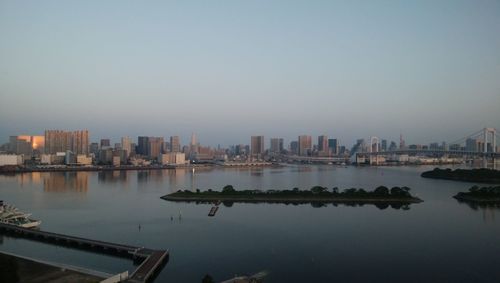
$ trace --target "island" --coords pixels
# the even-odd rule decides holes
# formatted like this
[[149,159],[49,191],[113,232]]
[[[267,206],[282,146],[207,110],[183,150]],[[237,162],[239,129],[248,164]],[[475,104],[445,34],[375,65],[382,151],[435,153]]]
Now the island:
[[479,203],[492,204],[500,204],[500,186],[492,186],[484,187],[472,186],[468,192],[460,192],[453,197],[459,201]]
[[352,188],[341,191],[336,187],[330,190],[328,188],[320,186],[315,186],[308,190],[300,190],[298,187],[291,190],[269,190],[265,191],[257,190],[235,190],[232,185],[227,185],[220,191],[209,190],[205,191],[196,190],[195,192],[187,190],[181,190],[161,197],[162,199],[170,201],[191,202],[205,203],[218,202],[228,203],[239,202],[258,202],[294,204],[306,203],[319,204],[332,203],[355,204],[378,204],[384,207],[393,204],[398,207],[409,204],[423,202],[418,197],[412,196],[409,192],[411,188],[405,187],[394,187],[390,189],[384,186],[380,186],[372,191],[367,191],[361,188]]
[[500,171],[496,170],[483,168],[481,169],[455,169],[457,170],[435,168],[434,170],[430,171],[422,172],[421,177],[427,178],[442,179],[458,181],[495,184],[500,183]]

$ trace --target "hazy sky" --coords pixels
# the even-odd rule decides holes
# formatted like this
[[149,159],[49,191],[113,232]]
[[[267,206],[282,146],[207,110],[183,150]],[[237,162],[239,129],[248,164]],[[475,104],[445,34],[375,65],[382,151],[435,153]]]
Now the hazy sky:
[[349,144],[356,138],[376,136],[397,140],[402,132],[409,143],[455,140],[486,126],[500,128],[500,1],[289,1],[0,1],[0,142],[7,142],[9,134],[42,134],[44,129],[89,129],[92,141],[107,136],[117,143],[120,136],[154,135],[161,136],[180,135],[184,143],[193,131],[205,145],[249,143],[249,135],[262,135],[284,137],[288,141],[300,134],[324,134],[340,138]]

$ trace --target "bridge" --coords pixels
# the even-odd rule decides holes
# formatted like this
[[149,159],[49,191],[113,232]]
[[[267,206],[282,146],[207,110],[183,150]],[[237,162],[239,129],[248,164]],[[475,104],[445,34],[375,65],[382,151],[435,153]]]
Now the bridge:
[[406,148],[402,139],[400,140],[400,149],[386,150],[381,150],[380,145],[380,141],[378,137],[371,137],[368,150],[358,151],[362,146],[355,146],[356,151],[351,152],[351,156],[355,154],[357,159],[359,157],[369,157],[397,155],[415,155],[438,156],[453,156],[468,157],[472,158],[476,157],[490,159],[495,159],[500,158],[500,152],[497,152],[497,138],[499,136],[495,128],[483,128],[483,129],[452,142],[445,146],[438,146],[415,149]]
[[443,155],[456,156],[479,157],[496,158],[500,158],[500,153],[496,152],[479,152],[475,151],[455,150],[450,150],[428,149],[405,149],[403,150],[382,151],[370,152],[356,152],[357,155],[365,156],[390,155],[402,155],[400,154],[416,155],[420,154],[424,155],[445,156]]
[[0,223],[0,231],[14,236],[27,238],[52,244],[66,246],[73,248],[109,254],[121,257],[125,257],[142,261],[138,267],[128,278],[125,282],[136,283],[142,283],[149,282],[164,266],[168,260],[169,254],[167,250],[156,250],[102,241],[83,238],[44,231],[25,228],[4,223]]
[[336,163],[342,163],[348,161],[348,158],[344,157],[328,157],[308,156],[288,155],[284,155],[280,157],[289,161],[305,162],[309,162]]

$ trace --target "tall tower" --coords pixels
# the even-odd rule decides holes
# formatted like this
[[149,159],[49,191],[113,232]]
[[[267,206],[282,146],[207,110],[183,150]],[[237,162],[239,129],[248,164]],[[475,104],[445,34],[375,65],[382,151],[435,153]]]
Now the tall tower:
[[303,156],[309,156],[312,150],[312,141],[311,136],[307,135],[302,135],[298,137],[298,155]]
[[170,139],[170,144],[171,152],[181,152],[181,149],[180,140],[179,136],[171,136]]
[[195,133],[192,133],[191,140],[191,146],[195,146],[196,144],[196,137]]
[[250,149],[252,157],[254,157],[261,158],[264,153],[264,136],[251,136],[251,149]]
[[328,137],[325,135],[320,135],[322,136],[318,136],[318,151],[323,152],[327,152],[329,148],[328,147]]

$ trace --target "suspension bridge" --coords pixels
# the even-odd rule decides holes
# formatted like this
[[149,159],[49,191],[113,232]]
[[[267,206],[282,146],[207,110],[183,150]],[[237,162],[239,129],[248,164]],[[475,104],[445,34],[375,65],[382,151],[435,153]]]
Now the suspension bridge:
[[480,130],[452,142],[440,146],[436,144],[419,148],[411,148],[403,146],[403,142],[400,142],[400,146],[398,149],[386,150],[381,150],[380,139],[377,137],[371,137],[368,148],[358,147],[350,155],[356,155],[356,158],[361,157],[386,156],[391,155],[404,155],[402,154],[413,155],[442,156],[457,156],[475,158],[473,157],[487,158],[491,158],[495,159],[500,158],[500,152],[497,151],[497,140],[500,136],[495,128],[484,128]]

